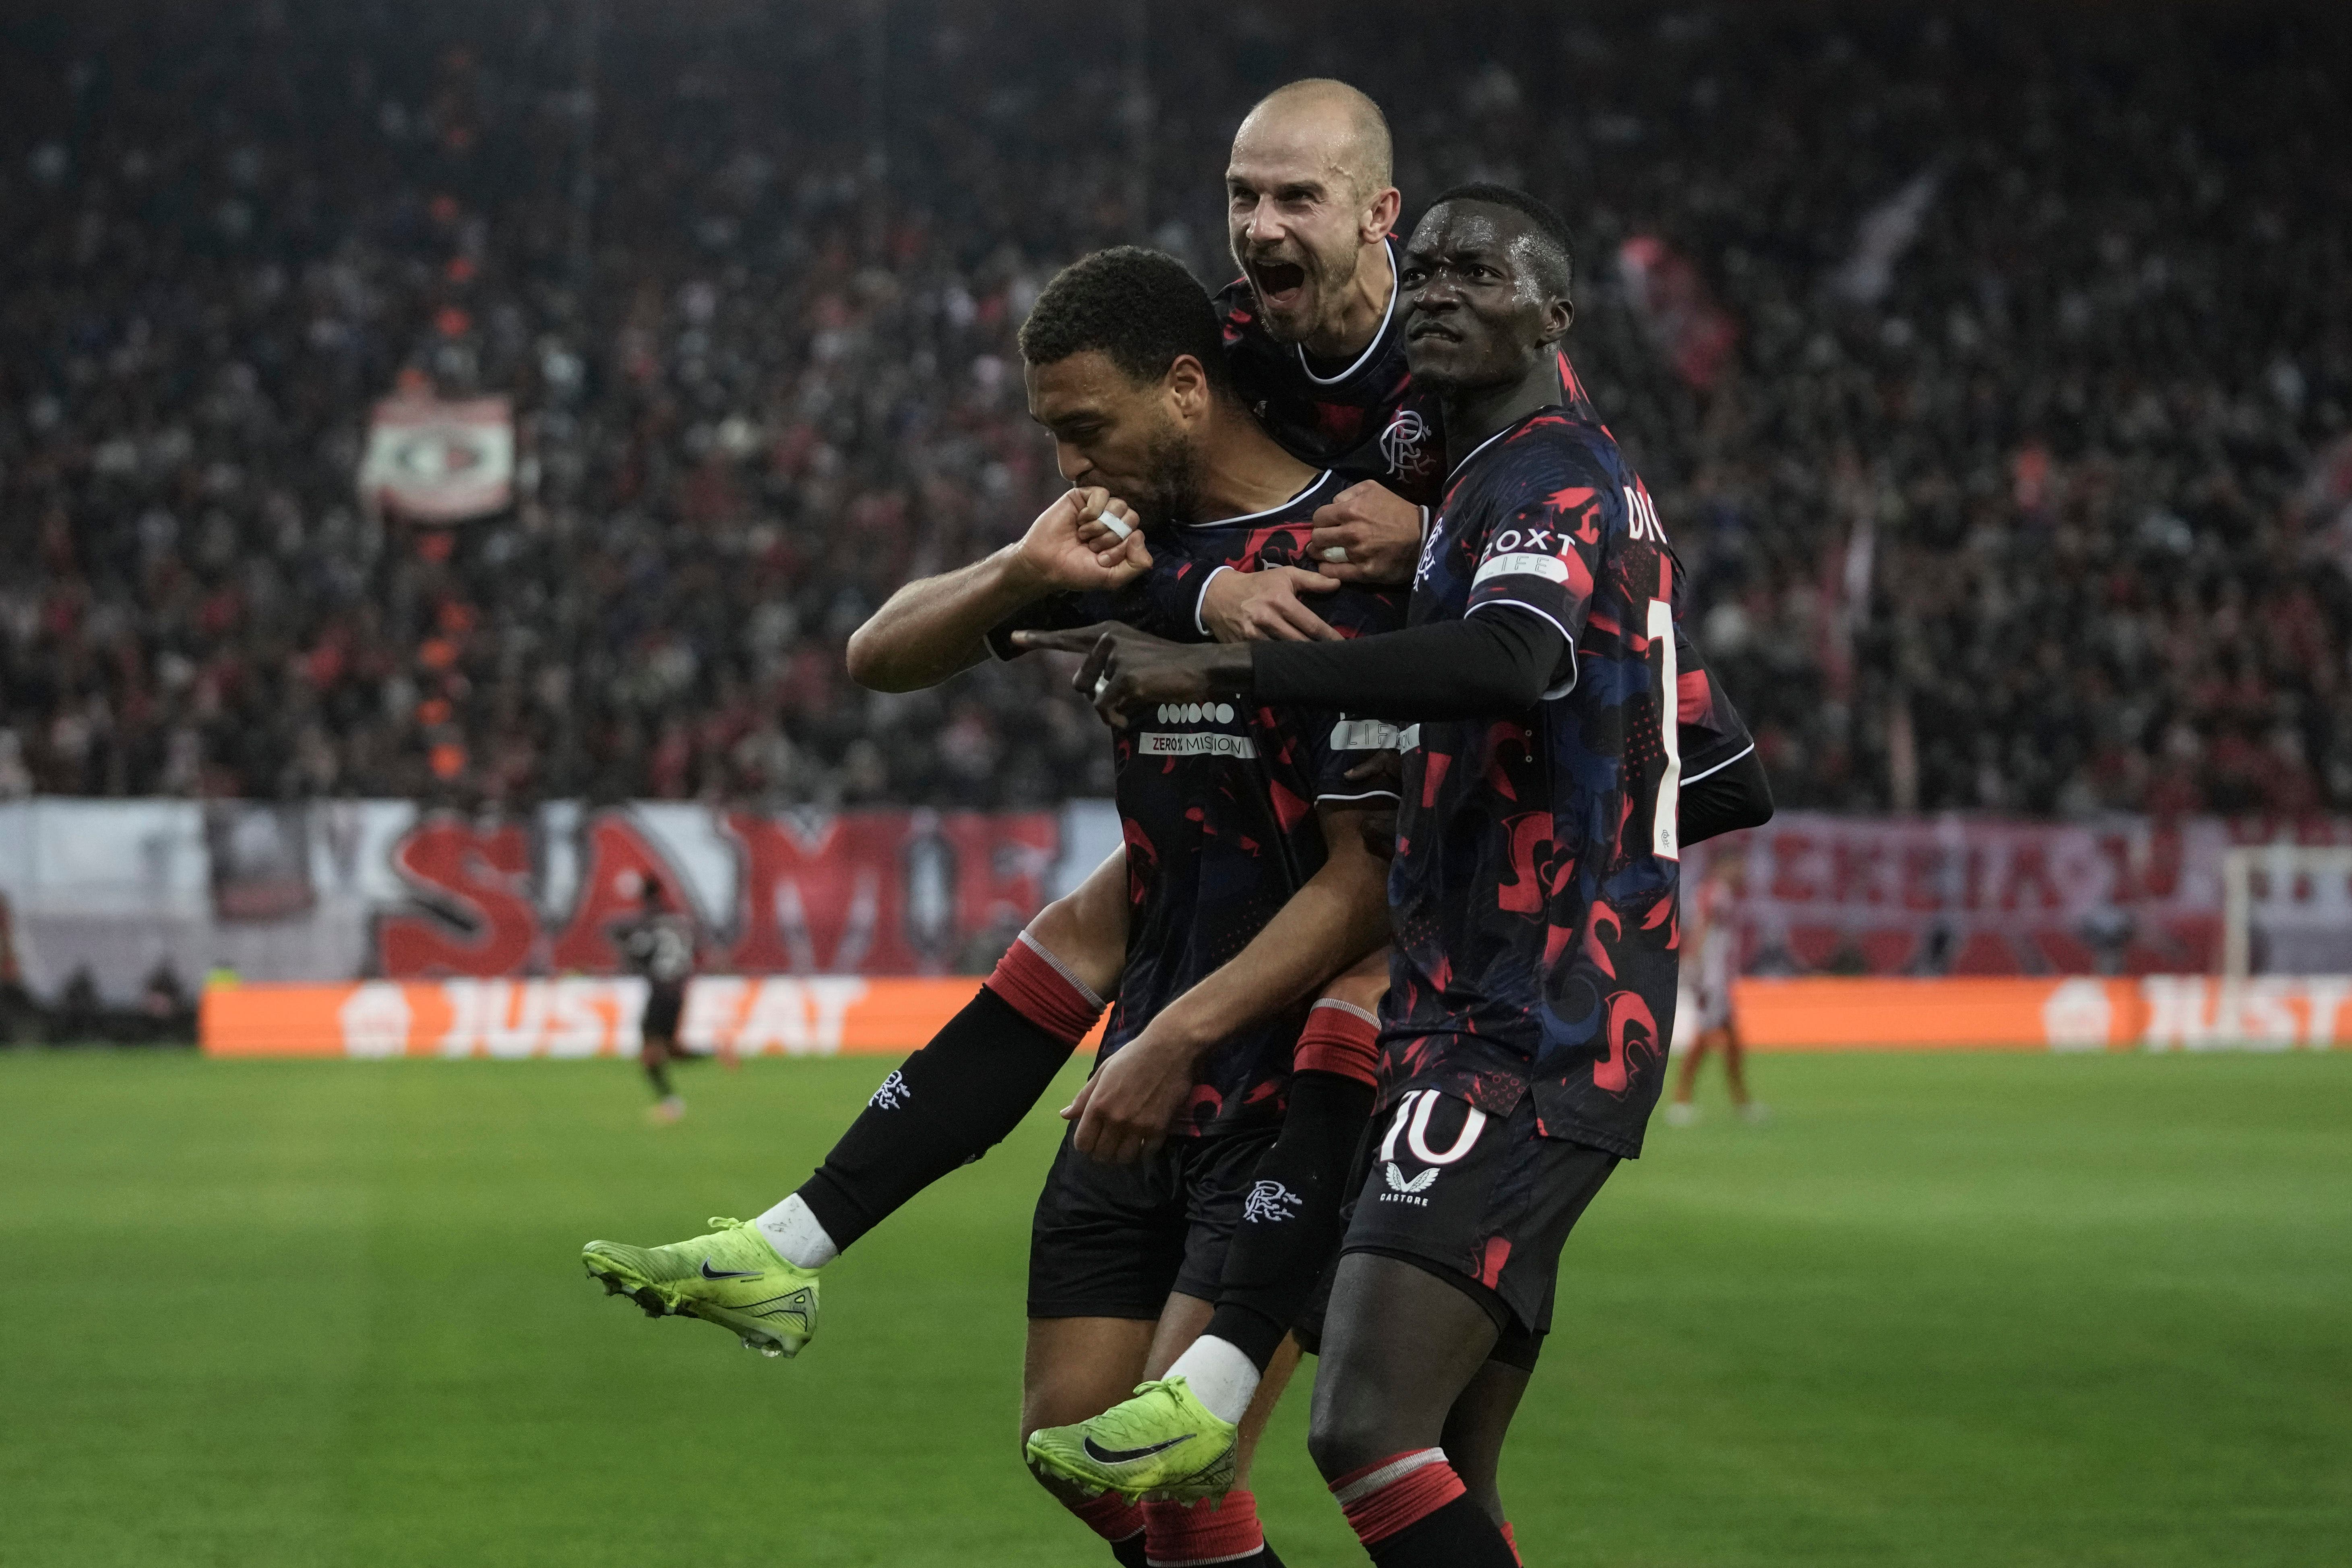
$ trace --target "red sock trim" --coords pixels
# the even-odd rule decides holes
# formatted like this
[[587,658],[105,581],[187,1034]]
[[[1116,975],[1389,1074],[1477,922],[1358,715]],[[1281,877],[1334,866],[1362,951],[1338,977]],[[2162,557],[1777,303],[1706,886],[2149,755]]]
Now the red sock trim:
[[1467,1494],[1466,1489],[1448,1462],[1442,1447],[1398,1453],[1332,1480],[1330,1489],[1361,1542],[1368,1548]]
[[1350,1004],[1326,997],[1315,1003],[1297,1042],[1293,1063],[1295,1071],[1317,1070],[1333,1073],[1369,1085],[1377,1081],[1379,1026],[1375,1017]]
[[1507,1545],[1510,1550],[1515,1563],[1524,1565],[1524,1560],[1517,1547],[1512,1527],[1507,1521],[1500,1525],[1500,1532]]
[[1154,1568],[1198,1568],[1250,1558],[1264,1551],[1265,1539],[1252,1491],[1237,1489],[1228,1492],[1213,1509],[1202,1504],[1189,1509],[1176,1501],[1147,1500],[1141,1509],[1146,1527],[1146,1561]]
[[1026,1019],[1064,1042],[1075,1045],[1088,1032],[1107,1004],[1076,980],[1066,968],[1024,931],[1009,949],[984,984]]
[[1080,1503],[1061,1500],[1070,1513],[1108,1542],[1118,1542],[1126,1541],[1146,1529],[1146,1517],[1141,1509],[1115,1493],[1107,1493]]

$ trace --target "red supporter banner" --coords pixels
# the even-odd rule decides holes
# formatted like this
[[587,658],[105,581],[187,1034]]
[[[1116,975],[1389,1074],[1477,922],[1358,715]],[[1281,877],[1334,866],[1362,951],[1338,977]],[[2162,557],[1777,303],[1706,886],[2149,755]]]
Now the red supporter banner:
[[1656,235],[1638,234],[1622,242],[1617,258],[1620,279],[1640,321],[1679,375],[1693,387],[1706,391],[1719,379],[1738,338],[1738,322],[1716,300],[1696,264]]
[[1055,815],[878,810],[778,816],[751,812],[713,812],[706,826],[730,874],[697,878],[636,811],[613,810],[590,816],[562,845],[577,862],[567,897],[550,896],[544,839],[523,822],[431,815],[406,830],[391,849],[392,869],[410,894],[409,908],[383,913],[375,921],[375,971],[390,980],[616,973],[620,958],[610,933],[638,912],[645,881],[656,879],[698,919],[702,961],[711,968],[756,974],[923,974],[955,970],[971,944],[994,935],[998,950],[1045,901],[1046,879],[1061,846]]
[[[1728,852],[1745,856],[1744,890],[1738,901],[1741,970],[1766,974],[1932,975],[2179,974],[2220,968],[2222,858],[2236,843],[2264,841],[2270,825],[2200,817],[2164,822],[2141,816],[2061,825],[1961,815],[1905,820],[1783,811],[1765,826],[1701,847],[1685,860],[1684,879],[1691,886],[1711,860]],[[2304,842],[2341,843],[2347,825],[2322,820],[2305,826]]]

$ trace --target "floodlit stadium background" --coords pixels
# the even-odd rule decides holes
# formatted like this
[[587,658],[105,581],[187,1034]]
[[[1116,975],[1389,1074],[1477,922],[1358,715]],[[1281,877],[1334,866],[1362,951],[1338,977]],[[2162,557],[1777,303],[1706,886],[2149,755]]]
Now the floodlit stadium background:
[[[203,4],[93,0],[0,16],[0,1230],[24,1265],[0,1303],[7,1563],[1045,1562],[1088,1551],[1013,1468],[1021,1236],[1051,1116],[859,1248],[817,1351],[787,1369],[605,1312],[566,1270],[587,1235],[666,1236],[797,1182],[881,1065],[794,1061],[690,1083],[694,1117],[656,1134],[617,1063],[385,1064],[384,1056],[570,1058],[629,1051],[640,997],[603,934],[644,872],[686,891],[708,941],[688,1037],[793,1056],[906,1049],[959,1002],[1030,912],[1117,844],[1099,729],[1043,659],[980,670],[930,694],[877,699],[846,682],[840,642],[895,584],[1012,538],[1055,488],[1049,452],[1024,416],[1012,331],[1054,268],[1097,245],[1148,239],[1221,283],[1223,145],[1254,95],[1297,74],[1343,75],[1388,108],[1407,203],[1470,176],[1519,182],[1563,207],[1580,240],[1575,361],[1690,568],[1696,636],[1758,733],[1781,814],[1746,841],[1742,994],[1771,1124],[1665,1131],[1571,1248],[1563,1321],[1505,1482],[1536,1563],[2320,1563],[2350,1539],[2351,1112],[2352,919],[2352,26],[2326,6],[1504,5]],[[1260,1487],[1290,1563],[1355,1560],[1300,1455],[1294,1400]],[[372,1058],[259,1063],[75,1047],[193,1042],[215,1055]]]

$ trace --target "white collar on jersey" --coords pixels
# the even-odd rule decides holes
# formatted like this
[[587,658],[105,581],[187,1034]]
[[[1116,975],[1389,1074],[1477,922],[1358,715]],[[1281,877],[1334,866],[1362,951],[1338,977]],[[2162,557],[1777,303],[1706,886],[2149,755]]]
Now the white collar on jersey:
[[1326,377],[1315,374],[1307,357],[1303,344],[1294,345],[1302,371],[1314,384],[1330,387],[1344,383],[1365,367],[1383,344],[1394,318],[1400,293],[1397,262],[1392,239],[1384,238],[1391,276],[1391,290],[1381,327],[1370,342],[1353,363],[1335,376]]
[[1288,499],[1272,507],[1248,514],[1180,525],[1186,528],[1226,528],[1270,517],[1293,507],[1324,485],[1332,478],[1332,470],[1325,469],[1317,474],[1308,483]]
[[1565,405],[1552,404],[1533,410],[1487,437],[1451,467],[1446,477],[1447,485],[1474,459],[1491,447],[1542,414],[1557,410],[1565,412]]

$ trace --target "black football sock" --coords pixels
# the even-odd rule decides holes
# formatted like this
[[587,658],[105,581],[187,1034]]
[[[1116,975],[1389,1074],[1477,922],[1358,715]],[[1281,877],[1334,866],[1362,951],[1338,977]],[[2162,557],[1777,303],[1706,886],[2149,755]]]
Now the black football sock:
[[1465,1495],[1366,1547],[1378,1568],[1518,1568],[1518,1559],[1496,1525],[1474,1500]]
[[887,1079],[798,1194],[838,1250],[850,1245],[936,1180],[978,1158],[1009,1133],[1045,1091],[1075,1049],[1076,1033],[1066,1038],[1033,1022],[991,988],[983,987],[971,1003]]
[[667,1058],[656,1058],[644,1063],[644,1070],[658,1099],[667,1100],[673,1097],[675,1092],[670,1079]]
[[1232,1342],[1263,1373],[1316,1285],[1340,1237],[1342,1205],[1359,1146],[1375,1100],[1371,1084],[1333,1072],[1311,1070],[1294,1074],[1281,1131],[1256,1168],[1255,1184],[1227,1253],[1217,1302],[1205,1333]]
[[1139,1531],[1123,1540],[1108,1543],[1115,1559],[1124,1568],[1148,1568],[1145,1537]]
[[1360,1541],[1379,1568],[1517,1568],[1516,1554],[1495,1522],[1467,1491],[1441,1448],[1433,1447],[1395,1453],[1329,1480],[1330,1489]]

